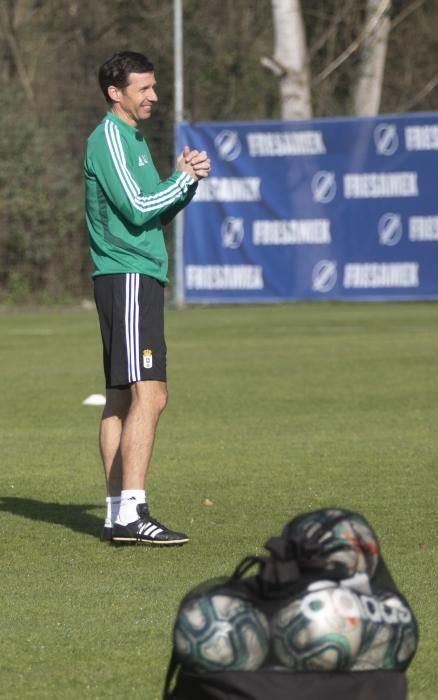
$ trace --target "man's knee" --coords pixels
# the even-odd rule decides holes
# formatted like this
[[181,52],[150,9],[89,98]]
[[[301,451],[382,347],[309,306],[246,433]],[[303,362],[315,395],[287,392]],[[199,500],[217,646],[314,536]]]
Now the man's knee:
[[152,405],[157,413],[159,414],[166,408],[168,396],[166,383],[157,381],[142,381],[132,385],[132,394],[134,402],[138,402],[144,406],[150,407]]
[[158,410],[160,414],[166,407],[168,400],[168,395],[167,388],[165,384],[163,384],[159,389],[157,393],[157,410]]

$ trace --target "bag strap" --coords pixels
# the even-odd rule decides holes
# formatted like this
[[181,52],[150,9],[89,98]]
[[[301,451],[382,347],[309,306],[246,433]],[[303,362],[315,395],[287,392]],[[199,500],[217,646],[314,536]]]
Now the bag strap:
[[279,538],[271,538],[266,546],[274,556],[265,557],[257,556],[249,556],[241,561],[230,578],[230,581],[241,580],[249,570],[257,565],[259,570],[255,577],[264,593],[266,597],[275,597],[279,594],[284,594],[285,586],[288,591],[290,584],[297,582],[300,578],[301,574],[298,562],[294,559],[282,560],[282,547],[283,541]]
[[177,669],[180,665],[177,659],[176,655],[175,650],[172,650],[172,654],[168,665],[163,692],[162,700],[171,700],[171,685],[175,678]]
[[266,594],[270,590],[284,593],[285,589],[290,590],[291,585],[297,583],[302,577],[302,573],[298,561],[294,558],[282,558],[279,551],[283,549],[280,538],[272,538],[265,545],[274,556],[268,557],[264,560],[264,564],[259,575]]
[[250,555],[243,559],[238,565],[234,571],[230,578],[231,580],[242,579],[248,571],[256,565],[259,565],[259,567],[263,567],[265,563],[265,558],[258,556],[254,555]]

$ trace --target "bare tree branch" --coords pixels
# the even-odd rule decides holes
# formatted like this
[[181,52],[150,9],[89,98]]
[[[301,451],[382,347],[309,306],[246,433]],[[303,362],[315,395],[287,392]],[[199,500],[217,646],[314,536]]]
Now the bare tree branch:
[[316,85],[323,81],[350,57],[355,52],[356,52],[377,27],[380,21],[389,8],[392,0],[382,0],[376,13],[366,25],[355,41],[351,43],[349,47],[345,50],[321,72],[312,80],[312,84]]
[[37,9],[32,8],[27,0],[14,0],[13,8],[11,8],[13,13],[11,20],[11,26],[14,32],[16,32],[22,24],[27,24],[38,11]]
[[415,0],[411,5],[406,8],[396,17],[392,20],[391,25],[391,31],[407,18],[411,14],[421,7],[421,6],[425,4],[426,0]]
[[333,34],[336,33],[339,24],[344,18],[348,13],[350,9],[348,3],[345,3],[341,11],[336,13],[333,18],[325,32],[323,32],[319,38],[309,49],[309,63],[313,57],[324,45]]
[[139,5],[136,9],[138,15],[143,17],[147,21],[158,19],[163,19],[169,14],[173,13],[173,8],[169,3],[169,6],[162,8],[155,12],[151,11],[149,2],[143,0],[139,0]]
[[397,111],[401,112],[405,112],[410,110],[417,104],[425,97],[431,93],[438,85],[438,73],[408,102],[401,106]]
[[10,23],[10,19],[7,12],[5,5],[0,5],[0,26],[14,61],[19,79],[27,99],[33,108],[35,103],[35,97],[30,78],[23,59],[19,44]]
[[263,67],[271,71],[277,78],[281,78],[285,76],[288,70],[280,63],[276,59],[262,56],[260,59],[260,62]]
[[33,63],[28,72],[29,80],[32,87],[37,73],[38,65],[38,60],[44,47],[47,45],[49,39],[49,35],[50,34],[46,33],[41,36],[37,46],[36,46],[33,57]]

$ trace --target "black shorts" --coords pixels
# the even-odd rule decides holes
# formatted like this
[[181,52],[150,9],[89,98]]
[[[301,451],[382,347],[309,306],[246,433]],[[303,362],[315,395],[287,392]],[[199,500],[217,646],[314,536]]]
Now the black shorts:
[[164,285],[154,278],[136,273],[97,276],[94,280],[94,293],[99,319],[103,345],[103,358],[106,388],[125,387],[141,380],[154,380],[166,382],[166,345],[164,335]]

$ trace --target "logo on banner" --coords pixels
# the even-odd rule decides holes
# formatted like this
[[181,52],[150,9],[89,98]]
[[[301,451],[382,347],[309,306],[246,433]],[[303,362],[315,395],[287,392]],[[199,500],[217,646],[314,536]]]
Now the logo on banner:
[[406,149],[409,151],[425,151],[438,150],[438,125],[432,124],[427,125],[414,125],[405,127],[405,137]]
[[200,290],[262,290],[264,287],[263,270],[261,266],[251,265],[189,265],[185,267],[186,279],[186,285],[187,289]]
[[325,260],[320,260],[314,267],[312,273],[312,290],[316,292],[326,293],[332,290],[336,284],[337,280],[337,266],[335,261]]
[[254,132],[247,134],[247,141],[249,153],[251,157],[276,157],[326,154],[327,150],[324,141],[323,132],[314,130],[288,132],[286,131],[276,132]]
[[414,288],[420,286],[419,271],[419,262],[387,263],[369,262],[367,263],[347,263],[344,268],[344,275],[343,284],[344,288],[372,289],[381,288]]
[[362,199],[393,197],[419,197],[418,176],[418,172],[414,171],[406,171],[404,172],[388,172],[348,173],[343,176],[344,192],[345,199]]
[[438,241],[438,216],[413,216],[409,218],[409,241]]
[[236,249],[240,247],[244,237],[244,222],[243,218],[227,217],[222,224],[221,230],[222,244],[224,248]]
[[379,241],[381,245],[394,246],[400,242],[403,233],[402,222],[400,214],[392,213],[385,213],[380,219],[378,225]]
[[197,201],[205,201],[240,202],[257,201],[261,200],[261,194],[260,189],[261,183],[261,179],[256,177],[240,178],[221,178],[212,177],[200,180],[195,199]]
[[376,125],[374,132],[374,138],[377,154],[387,156],[391,156],[397,151],[399,144],[399,140],[396,125],[385,123]]
[[334,199],[337,190],[336,183],[335,173],[327,171],[320,171],[313,176],[311,185],[313,196],[313,201],[321,203],[329,203]]
[[241,153],[242,146],[237,132],[229,130],[222,130],[216,137],[214,143],[218,154],[221,159],[227,161],[227,162],[235,160]]
[[254,245],[303,245],[308,244],[321,245],[331,243],[330,219],[308,219],[306,220],[254,220],[252,230],[252,241]]

